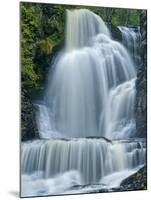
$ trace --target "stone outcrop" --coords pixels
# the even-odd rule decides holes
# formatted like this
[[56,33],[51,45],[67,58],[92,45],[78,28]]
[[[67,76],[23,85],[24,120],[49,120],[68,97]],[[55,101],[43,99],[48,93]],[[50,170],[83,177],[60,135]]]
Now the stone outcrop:
[[119,42],[122,42],[122,34],[119,28],[111,23],[108,23],[107,25],[111,33],[113,39]]
[[23,91],[22,90],[21,97],[21,117],[22,121],[21,126],[21,139],[24,140],[29,140],[34,138],[38,138],[39,136],[38,137],[38,132],[36,123],[36,119],[34,106],[32,102],[25,92]]
[[136,120],[136,124],[137,136],[140,137],[146,137],[147,127],[147,14],[145,10],[143,10],[140,15],[140,23],[141,41],[141,55],[142,61],[140,65],[139,67],[138,65],[138,69],[137,78],[138,76],[136,83],[136,103],[135,108]]
[[146,190],[147,188],[147,169],[145,165],[144,167],[143,167],[137,172],[130,176],[124,180],[122,182],[120,186],[120,190],[122,191],[126,191],[141,190]]

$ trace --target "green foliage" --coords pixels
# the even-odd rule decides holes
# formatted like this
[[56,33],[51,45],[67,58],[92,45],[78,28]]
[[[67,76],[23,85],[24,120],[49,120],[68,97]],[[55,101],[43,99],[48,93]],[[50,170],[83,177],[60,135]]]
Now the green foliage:
[[138,26],[139,24],[139,15],[140,15],[138,10],[132,9],[122,9],[116,8],[113,14],[111,21],[114,25],[121,25]]
[[140,25],[140,16],[139,18],[140,14],[140,11],[138,10],[130,10],[130,12],[129,23],[133,25],[138,26]]
[[42,54],[46,54],[47,55],[51,53],[52,51],[53,46],[54,48],[55,42],[50,38],[52,37],[49,37],[45,39],[41,39],[39,42],[39,46]]
[[33,61],[34,57],[34,53],[33,53],[35,46],[35,44],[38,38],[39,33],[40,19],[40,10],[38,6],[33,6],[30,4],[21,4],[21,63],[22,81],[22,85],[23,89],[24,87],[30,92],[31,92],[33,88],[37,88],[38,75],[34,72],[35,65]]
[[27,3],[23,2],[25,3],[21,3],[21,8],[20,6],[21,12],[21,61],[22,83],[22,88],[26,90],[30,97],[35,90],[41,89],[44,82],[44,75],[45,71],[48,66],[48,61],[52,52],[53,47],[57,45],[63,38],[64,26],[64,21],[65,9],[61,6],[43,4]]

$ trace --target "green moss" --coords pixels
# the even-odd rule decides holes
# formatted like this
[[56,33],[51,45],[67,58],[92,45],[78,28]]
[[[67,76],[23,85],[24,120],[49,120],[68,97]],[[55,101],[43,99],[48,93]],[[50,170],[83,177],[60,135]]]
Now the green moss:
[[51,37],[49,37],[45,39],[41,39],[39,42],[39,45],[41,52],[42,53],[47,55],[51,53],[52,52],[52,48],[56,45],[55,41],[52,40]]

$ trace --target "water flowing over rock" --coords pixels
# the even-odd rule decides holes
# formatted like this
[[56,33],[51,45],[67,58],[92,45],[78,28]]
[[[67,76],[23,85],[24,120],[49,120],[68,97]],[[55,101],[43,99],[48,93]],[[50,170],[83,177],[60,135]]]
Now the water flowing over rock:
[[[107,27],[101,18],[87,9],[67,11],[66,36],[66,40],[64,48],[57,54],[49,73],[49,79],[46,88],[46,92],[42,103],[34,105],[37,107],[37,122],[39,131],[40,139],[22,144],[22,160],[21,162],[23,183],[29,184],[31,194],[33,194],[33,180],[36,180],[38,194],[64,194],[70,190],[77,186],[102,184],[102,180],[108,183],[117,177],[121,180],[137,168],[145,164],[146,160],[146,148],[144,140],[136,140],[133,138],[137,137],[135,115],[134,111],[136,92],[135,84],[136,80],[136,68],[128,52],[124,46],[118,42],[113,40]],[[26,196],[26,186],[22,193]],[[57,192],[54,186],[58,187]],[[44,187],[42,192],[41,185]],[[65,179],[67,183],[64,185]]]
[[80,48],[85,46],[88,45],[89,40],[94,36],[95,36],[100,33],[104,33],[105,35],[110,36],[110,32],[101,18],[95,14],[85,9],[80,9],[82,10],[67,10],[67,16],[66,35],[66,47],[67,51],[71,51],[71,50]]
[[[52,131],[48,134],[48,129],[40,129],[40,134],[43,139],[47,134],[47,138],[51,138],[51,133],[54,132],[58,132],[62,134],[62,137],[70,137],[68,138],[95,136],[104,136],[113,139],[113,135],[117,138],[122,136],[122,129],[118,132],[119,124],[130,128],[132,126],[128,124],[133,122],[133,127],[135,127],[135,121],[133,118],[133,111],[135,95],[135,84],[136,72],[132,61],[126,49],[118,42],[111,39],[109,31],[101,18],[87,10],[67,11],[67,19],[66,36],[67,40],[65,48],[56,58],[56,60],[50,72],[50,79],[48,83],[43,109],[39,109],[39,117],[43,124],[47,123],[47,127],[51,124]],[[116,116],[112,116],[113,110],[113,103],[116,108]],[[122,109],[127,105],[127,111]],[[128,138],[131,135],[126,133]],[[112,124],[108,120],[112,120]],[[42,111],[45,114],[41,114]],[[118,133],[115,135],[114,132]]]
[[134,168],[145,163],[145,159],[146,152],[144,144],[142,141],[136,142],[125,141],[115,142],[113,144],[109,143],[102,139],[77,139],[66,141],[56,139],[58,140],[40,141],[30,142],[27,144],[23,144],[22,155],[22,174],[30,174],[36,171],[44,171],[44,178],[54,177],[58,174],[62,174],[68,171],[76,170],[81,174],[82,180],[81,184],[85,185],[88,184],[97,184],[101,178],[107,175],[112,173]]
[[136,64],[137,69],[138,67],[139,66],[141,62],[141,58],[140,53],[141,53],[140,49],[141,45],[141,38],[140,27],[134,28],[136,27],[129,27],[119,26],[119,28],[122,33],[122,41],[124,45],[130,53],[131,54],[135,64]]

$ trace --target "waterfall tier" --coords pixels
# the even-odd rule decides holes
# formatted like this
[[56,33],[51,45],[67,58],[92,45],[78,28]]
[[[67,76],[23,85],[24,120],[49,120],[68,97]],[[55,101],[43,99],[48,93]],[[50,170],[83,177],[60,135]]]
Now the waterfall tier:
[[105,24],[101,18],[95,14],[91,12],[86,9],[81,9],[79,10],[67,10],[66,29],[66,50],[69,51],[82,47],[87,46],[92,37],[98,35],[96,34],[102,33],[106,35],[110,36],[110,34]]
[[[87,10],[78,10],[74,11],[67,11],[67,29],[66,38],[68,42],[65,46],[71,50],[69,51],[63,51],[57,57],[50,71],[48,83],[43,106],[40,105],[38,116],[38,125],[41,138],[49,138],[53,137],[54,133],[59,133],[62,137],[77,138],[92,136],[104,136],[111,139],[118,138],[126,138],[131,136],[131,126],[133,129],[133,136],[134,134],[135,125],[134,114],[135,90],[135,84],[136,72],[132,61],[126,49],[118,42],[111,39],[109,31],[102,19],[93,13]],[[116,109],[116,114],[114,115],[113,104]],[[119,132],[119,125],[124,127]],[[82,38],[81,35],[85,35]],[[73,46],[70,49],[69,46]],[[76,23],[74,24],[74,19]]]
[[115,141],[112,143],[108,142],[103,139],[77,139],[73,140],[68,140],[70,141],[62,140],[36,141],[31,143],[27,143],[23,144],[22,153],[22,174],[31,174],[37,171],[44,171],[44,178],[53,178],[58,174],[62,174],[69,171],[75,170],[81,173],[82,180],[82,185],[91,184],[97,184],[101,178],[105,176],[114,172],[118,172],[127,169],[131,169],[136,167],[145,163],[146,149],[143,142],[135,141],[137,142],[121,141],[122,142]]

